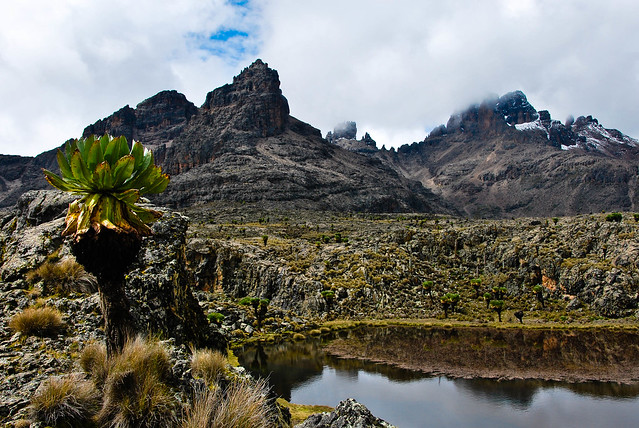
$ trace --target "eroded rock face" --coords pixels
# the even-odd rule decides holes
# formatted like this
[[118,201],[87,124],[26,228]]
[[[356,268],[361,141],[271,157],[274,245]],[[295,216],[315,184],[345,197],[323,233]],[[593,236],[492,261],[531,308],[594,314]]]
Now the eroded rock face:
[[126,286],[133,316],[142,330],[152,333],[161,333],[166,337],[174,337],[178,344],[188,343],[198,348],[204,347],[226,351],[226,338],[210,325],[192,292],[185,269],[186,232],[188,225],[188,218],[176,212],[165,211],[162,219],[153,225],[153,236],[144,240],[138,259],[127,276]]
[[351,398],[340,402],[333,412],[317,414],[311,416],[304,422],[295,426],[297,428],[389,428],[393,428],[394,426],[376,417],[362,404]]
[[[372,223],[361,221],[346,229],[336,225],[349,242],[317,242],[313,240],[288,238],[283,242],[262,244],[260,237],[265,231],[249,224],[235,226],[246,233],[235,240],[231,237],[234,227],[214,228],[216,238],[203,238],[208,232],[202,229],[201,236],[190,241],[187,247],[188,270],[195,288],[211,291],[221,291],[233,298],[252,296],[270,299],[273,306],[311,317],[340,318],[419,318],[443,315],[439,299],[445,293],[460,287],[459,282],[482,275],[485,284],[479,296],[491,291],[491,284],[503,284],[507,289],[509,298],[524,299],[523,310],[539,311],[543,309],[533,292],[535,285],[541,285],[547,298],[561,302],[561,310],[574,311],[576,317],[584,310],[609,318],[636,316],[639,305],[638,283],[639,247],[635,239],[639,226],[631,216],[620,223],[606,222],[603,215],[557,219],[557,224],[550,220],[517,220],[483,221],[448,220],[445,225],[438,221]],[[432,295],[425,292],[420,286],[426,277],[437,284]],[[328,289],[335,293],[332,299],[324,299],[321,292]],[[296,229],[291,225],[285,233],[294,234]],[[327,231],[322,230],[316,232],[319,240]],[[309,229],[304,225],[300,233],[310,234]],[[306,219],[307,224],[317,224],[318,220]],[[478,299],[468,294],[465,298]]]
[[212,116],[209,120],[229,126],[236,130],[249,132],[256,136],[265,137],[276,135],[284,130],[289,116],[289,107],[286,98],[282,95],[278,73],[267,65],[258,59],[233,79],[233,83],[225,85],[208,93],[202,108],[204,112]]
[[[126,288],[134,317],[139,321],[139,330],[152,334],[159,334],[163,337],[174,337],[177,343],[190,343],[199,347],[220,348],[225,349],[225,339],[210,328],[207,320],[193,295],[184,269],[185,263],[184,256],[188,219],[177,213],[165,210],[163,218],[153,225],[154,235],[144,239],[138,257],[126,279]],[[69,203],[76,198],[54,190],[26,192],[13,212],[3,219],[3,225],[0,237],[4,250],[1,261],[0,272],[4,290],[28,288],[24,278],[27,272],[39,266],[52,254],[57,252],[60,257],[71,254],[68,240],[62,238],[61,233],[64,228],[64,217]]]
[[115,136],[124,135],[130,143],[132,140],[141,141],[150,149],[155,149],[161,144],[170,144],[173,139],[179,135],[190,120],[198,111],[197,107],[182,94],[174,90],[161,92],[141,102],[133,109],[127,105],[112,115],[86,127],[83,132],[83,137],[108,133]]
[[539,115],[533,106],[528,101],[524,93],[520,91],[515,91],[506,94],[499,98],[496,103],[495,110],[502,114],[508,124],[513,125],[535,121],[539,116]]

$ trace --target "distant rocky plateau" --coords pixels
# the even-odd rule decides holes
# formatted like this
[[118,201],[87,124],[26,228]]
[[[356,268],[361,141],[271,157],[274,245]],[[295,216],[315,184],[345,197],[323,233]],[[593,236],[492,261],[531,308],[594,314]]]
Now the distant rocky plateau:
[[[134,108],[127,106],[85,128],[83,135],[110,133],[139,141],[153,150],[157,162],[173,178],[166,192],[153,198],[153,203],[179,209],[220,201],[257,204],[261,206],[346,212],[405,212],[436,213],[481,218],[576,215],[605,211],[636,211],[638,202],[637,189],[639,142],[617,130],[605,128],[591,116],[569,119],[564,123],[552,119],[548,111],[536,111],[520,90],[492,98],[451,116],[447,124],[437,127],[422,141],[391,150],[379,149],[375,140],[367,133],[358,141],[355,122],[343,122],[323,138],[318,129],[291,116],[288,102],[281,92],[278,73],[258,59],[227,84],[208,93],[204,104],[198,108],[177,91],[163,91],[141,102]],[[54,148],[35,157],[0,155],[0,207],[12,206],[26,190],[47,189],[41,168],[57,169]]]

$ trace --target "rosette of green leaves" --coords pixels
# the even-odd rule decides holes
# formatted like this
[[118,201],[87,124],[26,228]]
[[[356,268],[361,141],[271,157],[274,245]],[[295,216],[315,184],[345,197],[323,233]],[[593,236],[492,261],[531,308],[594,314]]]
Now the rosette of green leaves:
[[155,165],[152,152],[145,148],[138,142],[134,142],[130,150],[125,136],[115,138],[105,135],[100,138],[94,136],[67,142],[64,151],[58,150],[57,161],[61,171],[61,177],[50,171],[44,170],[46,180],[53,186],[61,190],[77,194],[82,197],[71,203],[67,212],[64,236],[73,234],[75,239],[92,229],[98,234],[103,227],[117,232],[143,236],[151,234],[151,229],[147,224],[155,221],[162,216],[161,212],[136,205],[142,194],[160,193],[166,189],[170,178],[161,172],[161,168]]

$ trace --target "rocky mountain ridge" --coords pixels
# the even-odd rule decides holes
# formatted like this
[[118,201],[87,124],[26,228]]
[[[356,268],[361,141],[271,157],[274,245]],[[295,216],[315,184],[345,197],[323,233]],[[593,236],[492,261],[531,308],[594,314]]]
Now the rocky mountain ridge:
[[473,106],[452,116],[447,123],[436,128],[421,142],[403,146],[396,150],[378,151],[375,156],[392,166],[408,178],[417,180],[452,204],[467,216],[502,218],[506,217],[571,215],[604,211],[631,211],[639,208],[637,163],[639,159],[639,146],[637,141],[613,129],[606,129],[590,116],[569,120],[564,124],[551,118],[547,111],[537,111],[530,105],[522,92],[518,91]]
[[[436,128],[421,142],[391,150],[379,149],[369,133],[358,141],[356,123],[346,122],[337,127],[323,139],[319,130],[291,116],[288,102],[282,93],[277,72],[258,59],[227,84],[210,92],[200,109],[176,91],[163,91],[131,108],[127,106],[85,128],[83,135],[107,132],[138,140],[153,150],[157,161],[173,178],[166,192],[153,200],[158,204],[181,208],[216,201],[228,201],[339,211],[460,213],[472,217],[550,216],[607,211],[629,211],[638,209],[636,164],[639,160],[639,142],[613,129],[606,129],[590,116],[560,122],[552,119],[548,111],[537,111],[520,91],[493,98],[451,116],[447,123]],[[47,188],[40,168],[57,169],[54,149],[34,158],[0,156],[0,206],[11,206],[25,190]]]

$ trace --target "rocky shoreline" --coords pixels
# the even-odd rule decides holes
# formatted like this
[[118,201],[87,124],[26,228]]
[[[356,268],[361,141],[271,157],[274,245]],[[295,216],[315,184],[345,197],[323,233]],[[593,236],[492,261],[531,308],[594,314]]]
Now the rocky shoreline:
[[434,376],[469,379],[478,378],[501,380],[538,380],[574,383],[593,382],[604,382],[639,385],[639,366],[635,363],[639,357],[639,350],[636,344],[639,338],[639,334],[634,330],[627,331],[602,327],[591,329],[532,329],[471,326],[453,327],[434,327],[404,326],[399,328],[402,332],[387,332],[394,327],[377,327],[378,333],[368,327],[366,334],[358,334],[332,341],[324,348],[328,354],[342,359],[357,359],[375,363],[385,364]]

